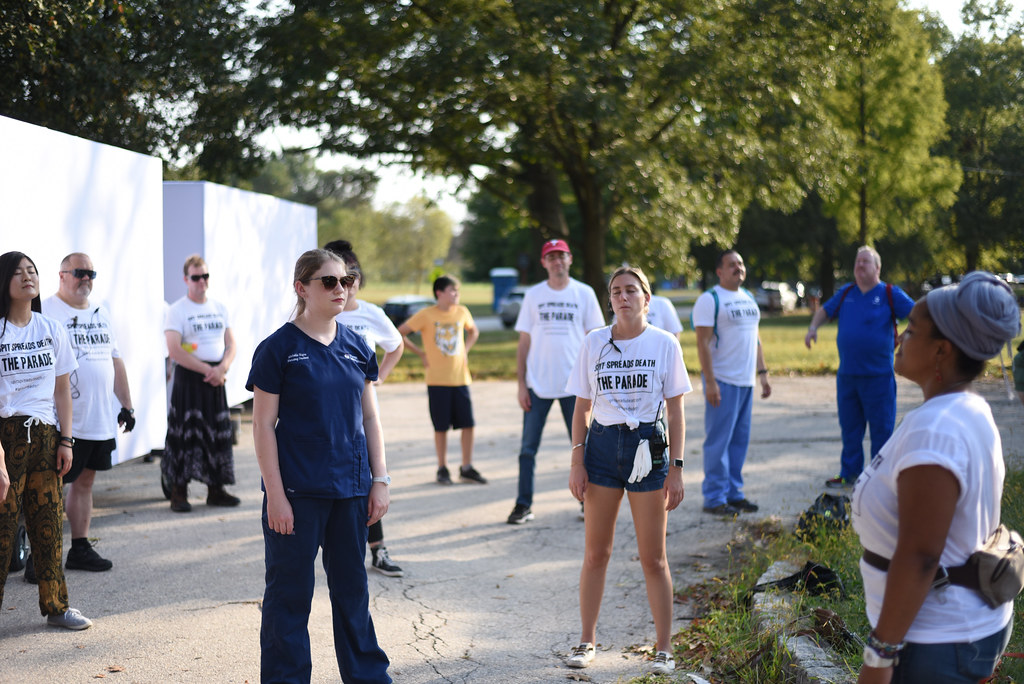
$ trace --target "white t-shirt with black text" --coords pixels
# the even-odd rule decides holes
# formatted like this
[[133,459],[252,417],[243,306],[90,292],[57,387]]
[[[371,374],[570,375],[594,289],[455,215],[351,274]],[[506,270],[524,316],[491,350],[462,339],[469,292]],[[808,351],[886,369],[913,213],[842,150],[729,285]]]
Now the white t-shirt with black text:
[[362,336],[373,352],[378,345],[386,352],[392,352],[402,344],[402,337],[397,329],[379,306],[365,301],[357,300],[357,308],[351,311],[344,311],[337,315],[336,320],[343,325]]
[[[731,291],[717,285],[713,288],[718,293],[719,307],[717,322],[717,338],[712,334],[710,345],[712,368],[716,380],[740,387],[750,387],[754,385],[760,311],[754,299],[744,290]],[[711,292],[707,291],[699,296],[693,308],[692,316],[694,327],[715,327],[714,300]]]
[[[938,466],[950,472],[959,483],[959,496],[940,561],[943,566],[962,565],[1000,523],[1000,508],[1005,470],[1000,436],[987,403],[982,397],[970,392],[955,392],[931,398],[919,407],[907,413],[890,438],[858,478],[852,496],[852,522],[863,547],[890,559],[896,547],[899,523],[897,488],[901,472],[917,466]],[[1013,601],[991,610],[975,590],[953,585],[929,592],[904,638],[908,641],[919,643],[941,643],[974,641],[998,632],[1013,616]],[[870,623],[876,625],[881,609],[887,573],[860,561],[865,593],[866,608]]]
[[611,327],[600,328],[588,334],[565,388],[566,393],[592,400],[592,418],[603,425],[625,424],[631,417],[638,422],[654,422],[664,399],[676,397],[691,391],[692,387],[685,367],[679,342],[674,336],[661,329],[648,325],[642,333],[633,339],[611,341]]
[[33,312],[31,319],[25,327],[19,327],[0,317],[0,413],[0,417],[7,418],[18,415],[35,418],[47,424],[58,425],[54,396],[56,377],[72,372],[78,367],[66,331],[60,323],[39,313]]
[[185,296],[168,306],[164,327],[164,331],[175,331],[181,334],[183,348],[203,362],[215,364],[221,361],[225,352],[225,332],[230,327],[227,309],[224,305],[211,299],[199,304]]
[[74,308],[55,295],[42,301],[42,313],[64,325],[72,348],[79,365],[77,370],[71,373],[70,382],[73,405],[72,435],[76,438],[92,440],[106,440],[116,437],[117,411],[113,392],[114,384],[114,358],[121,358],[111,322],[107,310],[101,306],[91,306],[86,309]]
[[570,279],[568,285],[560,290],[552,289],[546,280],[530,288],[525,294],[514,330],[530,335],[530,346],[526,361],[526,384],[539,398],[552,399],[568,396],[565,388],[569,373],[577,359],[586,332],[605,325],[597,298],[592,288],[578,280]]

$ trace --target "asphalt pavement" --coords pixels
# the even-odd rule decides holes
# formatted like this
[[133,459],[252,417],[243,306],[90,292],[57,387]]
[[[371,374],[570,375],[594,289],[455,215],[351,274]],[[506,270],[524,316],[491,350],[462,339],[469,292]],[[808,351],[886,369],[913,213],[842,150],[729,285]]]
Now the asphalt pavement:
[[[578,575],[583,549],[583,522],[567,488],[568,441],[559,415],[552,412],[538,458],[534,521],[517,527],[505,524],[516,494],[521,418],[513,382],[481,382],[471,386],[477,419],[475,464],[491,483],[435,485],[436,466],[424,386],[416,384],[383,385],[379,390],[392,484],[392,506],[384,521],[386,545],[406,576],[392,579],[370,571],[371,609],[380,642],[392,660],[392,678],[404,684],[463,682],[535,683],[564,681],[574,673],[598,683],[624,682],[645,672],[654,636],[627,503],[622,503],[598,631],[598,654],[590,669],[570,671],[561,662],[579,638]],[[21,572],[10,575],[0,616],[0,683],[110,682],[258,682],[260,611],[264,585],[259,478],[247,419],[235,454],[238,485],[228,488],[243,499],[236,509],[206,507],[204,485],[191,485],[192,513],[171,513],[159,486],[159,464],[133,460],[97,477],[91,535],[99,552],[115,562],[111,572],[67,571],[71,603],[96,622],[92,628],[78,633],[47,627],[38,610],[36,587],[23,582]],[[762,505],[758,516],[780,516],[790,523],[822,490],[823,481],[837,471],[839,446],[832,377],[773,378],[774,393],[770,400],[755,399],[753,439],[745,472],[748,498]],[[686,499],[669,517],[669,560],[677,589],[725,571],[736,522],[702,513],[700,491],[703,402],[699,390],[686,397]],[[329,599],[320,567],[310,623],[314,682],[339,681],[333,653]],[[998,415],[1008,453],[1024,454],[1016,428],[1024,413],[998,383],[985,386]],[[900,381],[900,413],[920,402],[919,390]],[[690,617],[688,605],[678,604],[675,629]],[[450,463],[458,464],[457,437],[450,438]]]

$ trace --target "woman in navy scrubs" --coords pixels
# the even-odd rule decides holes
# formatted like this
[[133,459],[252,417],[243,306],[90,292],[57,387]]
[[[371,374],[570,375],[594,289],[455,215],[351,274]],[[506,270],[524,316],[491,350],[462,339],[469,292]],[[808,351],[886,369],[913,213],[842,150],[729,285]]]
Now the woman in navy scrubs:
[[376,357],[359,335],[336,323],[335,318],[344,308],[350,281],[342,259],[322,249],[305,252],[295,264],[296,317],[258,345],[246,386],[254,392],[253,425],[255,448],[264,488],[263,525],[265,544],[266,583],[261,632],[261,678],[263,682],[310,682],[312,670],[308,622],[314,587],[314,563],[320,548],[331,595],[335,649],[342,681],[348,684],[390,684],[388,658],[378,644],[369,611],[367,581],[364,562],[368,526],[384,516],[389,506],[389,487],[380,422],[369,386],[378,376]]

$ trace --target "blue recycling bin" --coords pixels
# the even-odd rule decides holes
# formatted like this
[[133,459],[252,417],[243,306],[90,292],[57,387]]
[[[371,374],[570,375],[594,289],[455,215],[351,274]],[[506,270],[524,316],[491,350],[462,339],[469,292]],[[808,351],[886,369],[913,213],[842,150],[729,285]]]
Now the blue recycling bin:
[[493,297],[492,308],[494,312],[498,311],[500,300],[506,295],[518,284],[519,274],[515,268],[505,267],[497,267],[491,269],[489,273],[493,289]]

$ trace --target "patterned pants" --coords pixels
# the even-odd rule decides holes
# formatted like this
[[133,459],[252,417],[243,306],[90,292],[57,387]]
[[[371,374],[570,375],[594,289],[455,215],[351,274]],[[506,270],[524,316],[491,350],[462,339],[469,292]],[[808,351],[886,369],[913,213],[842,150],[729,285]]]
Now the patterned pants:
[[27,419],[24,415],[0,419],[0,442],[5,452],[5,461],[11,484],[7,497],[0,505],[0,606],[2,606],[5,585],[12,555],[12,547],[18,525],[19,513],[23,504],[27,533],[31,546],[33,563],[38,583],[40,612],[44,616],[64,613],[69,607],[67,587],[62,567],[63,516],[64,512],[63,489],[56,465],[58,433],[54,426],[36,422],[30,427],[25,426]]

